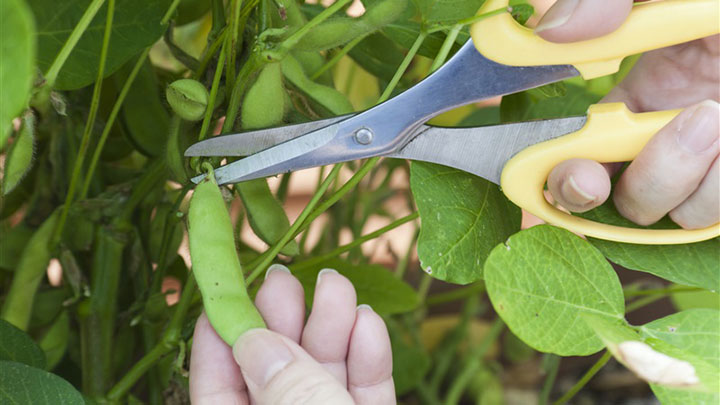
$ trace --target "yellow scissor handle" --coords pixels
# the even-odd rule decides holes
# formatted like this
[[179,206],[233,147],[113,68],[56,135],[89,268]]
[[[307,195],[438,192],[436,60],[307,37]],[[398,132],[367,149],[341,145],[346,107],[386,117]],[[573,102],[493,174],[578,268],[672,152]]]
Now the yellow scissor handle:
[[622,103],[593,104],[589,109],[586,124],[576,132],[534,145],[521,151],[506,163],[501,176],[501,187],[506,196],[517,205],[547,222],[580,234],[612,241],[641,244],[678,244],[696,242],[720,236],[720,223],[703,229],[691,230],[678,229],[664,230],[629,228],[605,224],[585,219],[563,212],[546,201],[543,191],[548,175],[556,165],[570,158],[583,158],[605,163],[610,162],[621,162],[633,160],[654,134],[674,118],[681,110],[660,111],[634,114]]
[[[665,47],[720,33],[720,0],[664,0],[653,2],[635,4],[626,22],[614,32],[599,38],[573,43],[553,43],[540,38],[531,30],[517,23],[508,12],[478,21],[471,28],[471,34],[475,45],[479,52],[489,59],[499,63],[516,66],[561,65],[572,64],[585,79],[589,79],[615,73],[624,57],[654,49]],[[479,12],[481,14],[508,6],[509,0],[486,0]]]

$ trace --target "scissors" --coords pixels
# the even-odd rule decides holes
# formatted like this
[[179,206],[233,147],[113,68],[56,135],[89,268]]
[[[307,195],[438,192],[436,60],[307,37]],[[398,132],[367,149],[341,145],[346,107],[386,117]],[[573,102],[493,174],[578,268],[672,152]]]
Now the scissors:
[[[549,43],[516,22],[508,12],[476,22],[470,29],[472,38],[446,64],[415,86],[382,104],[363,112],[306,123],[209,138],[186,149],[185,156],[248,156],[214,170],[218,184],[235,183],[312,167],[380,156],[436,163],[466,171],[501,185],[501,189],[512,202],[549,223],[587,236],[620,242],[644,244],[675,244],[702,241],[720,235],[720,224],[697,230],[629,228],[596,222],[563,212],[546,201],[543,191],[548,175],[555,165],[569,158],[584,158],[604,162],[631,161],[655,133],[674,118],[681,110],[640,113],[631,113],[623,103],[596,104],[590,107],[586,116],[470,128],[445,128],[426,126],[425,122],[438,114],[469,103],[526,90],[579,75],[589,79],[617,72],[623,57],[720,33],[718,21],[720,0],[665,0],[634,5],[628,20],[617,30],[603,37],[570,44]],[[478,13],[484,13],[508,6],[509,0],[487,0]],[[196,183],[204,179],[202,175],[192,179]]]

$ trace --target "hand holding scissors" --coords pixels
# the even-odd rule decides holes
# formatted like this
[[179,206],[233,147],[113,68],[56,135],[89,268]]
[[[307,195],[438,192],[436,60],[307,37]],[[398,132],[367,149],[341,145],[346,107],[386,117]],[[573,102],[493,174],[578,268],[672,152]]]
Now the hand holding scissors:
[[[685,243],[717,237],[720,232],[718,224],[694,230],[654,230],[622,227],[599,223],[562,212],[547,202],[542,191],[550,173],[556,165],[570,158],[586,159],[607,163],[633,160],[652,136],[679,114],[679,110],[634,114],[622,103],[597,104],[590,107],[587,116],[476,128],[437,128],[423,125],[431,117],[459,106],[495,96],[513,93],[579,75],[587,79],[614,73],[625,56],[706,37],[718,33],[717,15],[720,4],[715,0],[667,0],[635,5],[627,21],[609,35],[573,43],[551,43],[516,23],[509,14],[501,14],[476,23],[471,30],[473,41],[466,43],[447,64],[416,86],[379,106],[358,114],[309,123],[212,138],[194,145],[186,151],[186,156],[249,156],[218,169],[215,174],[220,183],[238,182],[305,168],[377,156],[382,156],[432,162],[461,169],[500,184],[505,194],[516,204],[550,223],[590,236],[623,242],[653,244]],[[507,0],[487,0],[480,13],[507,6]]]

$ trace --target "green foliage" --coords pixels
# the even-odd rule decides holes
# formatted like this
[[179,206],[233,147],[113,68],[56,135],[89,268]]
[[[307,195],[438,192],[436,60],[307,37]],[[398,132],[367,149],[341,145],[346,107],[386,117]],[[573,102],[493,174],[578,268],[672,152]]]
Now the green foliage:
[[418,244],[418,256],[424,270],[433,277],[455,283],[466,284],[483,278],[483,263],[497,243],[506,239],[520,228],[520,210],[508,201],[497,186],[488,181],[456,169],[427,163],[413,162],[411,166],[411,185],[421,219],[422,226]]
[[3,63],[0,72],[0,121],[0,151],[4,148],[7,139],[12,129],[11,120],[19,115],[26,106],[29,99],[31,86],[35,72],[35,53],[34,22],[30,11],[23,0],[7,0],[0,3],[0,60],[9,62]]
[[382,266],[374,265],[354,265],[344,260],[334,259],[297,270],[291,267],[295,275],[301,282],[305,290],[305,296],[308,306],[312,305],[315,285],[318,273],[325,268],[335,269],[350,280],[353,284],[357,293],[357,303],[370,305],[376,313],[387,315],[407,312],[416,308],[419,303],[417,294],[409,285],[395,277]]
[[9,361],[0,361],[0,401],[10,403],[55,404],[84,404],[85,401],[82,396],[71,384],[59,377],[46,371],[23,364]]
[[[698,287],[716,292],[720,291],[720,273],[717,268],[720,260],[720,237],[699,243],[674,245],[641,245],[620,243],[594,239],[589,239],[608,259],[630,269],[651,273],[670,281],[685,285]],[[609,224],[631,227],[639,227],[619,215],[613,204],[609,202],[585,214],[586,218]],[[665,219],[651,226],[650,228],[663,229],[678,228],[666,217]]]
[[28,365],[32,367],[43,369],[46,367],[46,358],[41,348],[24,332],[5,320],[0,320],[0,361],[9,361],[16,362]]
[[[349,0],[330,9],[293,0],[198,1],[84,0],[4,0],[0,4],[0,149],[4,158],[0,215],[0,403],[162,403],[187,395],[187,364],[195,319],[204,310],[228,344],[247,327],[263,325],[242,285],[255,292],[268,265],[277,261],[295,270],[311,306],[318,271],[333,267],[354,282],[359,298],[383,316],[391,336],[396,392],[403,403],[495,403],[511,397],[504,389],[506,360],[533,369],[539,350],[564,355],[587,355],[606,347],[622,361],[616,346],[627,339],[645,343],[654,350],[693,365],[702,384],[692,389],[651,384],[658,398],[665,403],[718,403],[718,294],[718,239],[687,246],[633,246],[580,238],[547,225],[520,232],[520,212],[494,184],[459,171],[435,165],[387,159],[337,165],[316,188],[305,211],[292,224],[282,206],[299,200],[293,192],[299,174],[284,174],[275,196],[264,179],[221,188],[207,182],[196,188],[188,179],[222,163],[220,158],[186,159],[182,154],[188,145],[214,134],[291,124],[354,112],[353,106],[370,106],[417,83],[469,39],[468,21],[472,21],[483,0],[363,0],[367,12],[357,19],[342,14]],[[452,114],[458,127],[582,115],[625,75],[637,58],[628,58],[617,75],[585,82],[575,79],[504,97],[500,106],[467,107]],[[629,326],[623,314],[669,294],[680,312],[640,326]],[[624,290],[606,259],[683,285],[667,287],[646,275]],[[428,321],[448,312],[449,323],[437,343],[427,340]],[[533,12],[528,3],[512,0],[510,13],[522,24]],[[624,221],[608,206],[583,215],[606,222]],[[388,237],[371,248],[361,245],[403,225],[411,238]],[[548,376],[541,398],[550,397],[559,357],[544,370]],[[243,226],[244,219],[269,248],[256,251]],[[193,272],[184,261],[186,236],[189,240]],[[108,41],[102,39],[108,19],[113,20]],[[63,275],[59,286],[54,276],[59,264]],[[10,124],[17,117],[23,123],[17,131]],[[105,64],[103,78],[97,78],[98,66]],[[500,334],[506,324],[512,333]]]
[[5,164],[2,182],[2,194],[6,194],[12,191],[19,183],[30,169],[34,152],[35,134],[34,119],[31,114],[23,118],[21,127],[11,146],[7,155],[7,160]]
[[624,302],[621,286],[616,274],[600,253],[581,239],[568,231],[546,225],[542,225],[528,229],[510,237],[507,242],[494,248],[485,264],[485,280],[490,298],[495,309],[515,334],[535,349],[564,356],[593,354],[602,348],[603,344],[595,335],[594,331],[582,322],[583,314],[592,314],[608,320],[622,319],[624,312]]
[[[117,3],[108,55],[104,74],[108,76],[117,70],[134,55],[160,38],[167,27],[161,24],[161,19],[170,4],[170,0],[147,1],[143,0],[118,0]],[[44,73],[52,63],[58,52],[85,11],[91,0],[65,0],[60,8],[54,0],[27,0],[34,13],[37,29],[38,52],[36,64]],[[97,14],[76,46],[61,71],[54,87],[59,90],[69,90],[78,89],[92,83],[97,75],[99,54],[102,44],[102,33],[105,27],[106,5]]]

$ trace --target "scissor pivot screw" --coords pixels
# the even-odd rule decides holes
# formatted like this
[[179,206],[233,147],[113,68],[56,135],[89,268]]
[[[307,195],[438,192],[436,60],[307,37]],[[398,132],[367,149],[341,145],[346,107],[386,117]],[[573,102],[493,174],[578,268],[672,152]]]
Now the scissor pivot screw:
[[358,130],[357,130],[354,135],[355,139],[359,144],[366,145],[370,144],[373,140],[374,134],[370,129],[366,128],[362,128]]

